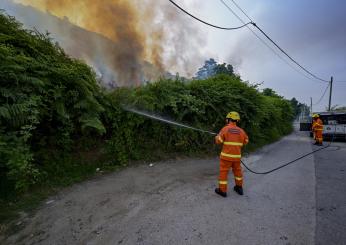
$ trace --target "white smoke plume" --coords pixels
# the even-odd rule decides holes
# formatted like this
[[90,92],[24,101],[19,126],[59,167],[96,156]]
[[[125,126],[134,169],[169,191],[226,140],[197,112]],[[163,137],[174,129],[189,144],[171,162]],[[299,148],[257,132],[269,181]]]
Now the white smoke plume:
[[96,71],[106,83],[112,82],[119,86],[126,86],[139,85],[145,80],[153,80],[163,75],[168,71],[173,72],[179,71],[182,75],[191,76],[196,70],[198,65],[203,62],[203,55],[200,51],[205,44],[203,35],[194,21],[180,12],[166,0],[135,0],[131,1],[123,0],[3,0],[0,6],[23,22],[27,26],[36,28],[41,31],[47,30],[52,36],[68,53],[74,57],[82,59],[94,67]]

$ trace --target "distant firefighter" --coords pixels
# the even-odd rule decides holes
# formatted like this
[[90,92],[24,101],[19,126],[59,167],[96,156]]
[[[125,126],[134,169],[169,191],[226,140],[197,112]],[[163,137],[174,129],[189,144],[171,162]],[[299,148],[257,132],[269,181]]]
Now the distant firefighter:
[[219,188],[215,188],[215,192],[223,197],[227,197],[228,175],[230,169],[232,169],[234,176],[235,182],[234,191],[238,193],[239,195],[243,195],[243,177],[241,165],[241,147],[249,142],[248,137],[244,130],[237,126],[237,122],[239,122],[240,118],[239,114],[236,112],[229,112],[226,117],[226,121],[227,125],[221,129],[220,133],[215,137],[216,144],[223,144],[222,150],[220,156],[220,167],[219,184]]
[[314,136],[315,141],[314,145],[322,146],[323,138],[323,134],[322,136],[323,130],[323,123],[321,119],[320,119],[318,114],[313,114],[313,118],[312,129]]

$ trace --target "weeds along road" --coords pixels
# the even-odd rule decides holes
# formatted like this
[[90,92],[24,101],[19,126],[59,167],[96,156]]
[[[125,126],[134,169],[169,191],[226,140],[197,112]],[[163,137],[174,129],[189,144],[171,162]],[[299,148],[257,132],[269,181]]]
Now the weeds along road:
[[[151,167],[145,165],[129,168],[119,172],[73,186],[48,199],[33,216],[22,221],[22,230],[4,240],[1,244],[237,244],[345,244],[346,202],[346,167],[345,160],[346,152],[346,143],[336,143],[340,148],[329,148],[274,173],[265,176],[255,175],[245,171],[245,196],[240,196],[229,190],[229,196],[225,199],[213,193],[217,183],[218,167],[218,159],[194,159],[160,162]],[[259,171],[274,167],[279,163],[294,159],[298,155],[311,151],[313,147],[306,133],[295,132],[279,141],[258,151],[245,160],[253,168]]]

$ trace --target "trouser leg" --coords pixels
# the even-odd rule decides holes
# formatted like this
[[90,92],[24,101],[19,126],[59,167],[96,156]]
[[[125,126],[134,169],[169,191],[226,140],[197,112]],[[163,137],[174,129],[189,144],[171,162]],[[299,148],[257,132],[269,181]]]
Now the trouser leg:
[[231,162],[220,159],[220,166],[219,183],[219,187],[222,192],[227,192],[228,178],[228,176],[229,170],[231,166]]
[[321,144],[322,144],[323,139],[322,132],[323,131],[319,131],[316,136],[317,140],[318,143]]
[[315,131],[314,136],[315,144],[318,144],[319,142],[319,136],[317,131]]
[[236,162],[232,162],[232,170],[234,175],[235,183],[238,186],[242,187],[243,183],[243,176],[242,172],[241,163],[240,161],[234,161]]

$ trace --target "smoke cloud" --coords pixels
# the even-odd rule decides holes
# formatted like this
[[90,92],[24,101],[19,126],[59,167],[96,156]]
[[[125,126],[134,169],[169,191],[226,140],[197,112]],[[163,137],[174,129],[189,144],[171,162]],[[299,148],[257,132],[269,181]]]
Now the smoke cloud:
[[32,21],[34,17],[23,13],[19,14],[25,23],[39,23],[40,28],[50,31],[64,49],[74,57],[84,59],[88,64],[92,65],[106,83],[112,82],[119,86],[139,85],[145,80],[152,80],[164,75],[166,71],[180,71],[183,75],[191,76],[203,59],[200,50],[205,44],[202,37],[202,33],[195,27],[196,23],[182,14],[167,1],[161,0],[136,0],[130,1],[122,0],[16,0],[14,2],[30,6],[44,12],[47,17],[42,17],[40,21]]

